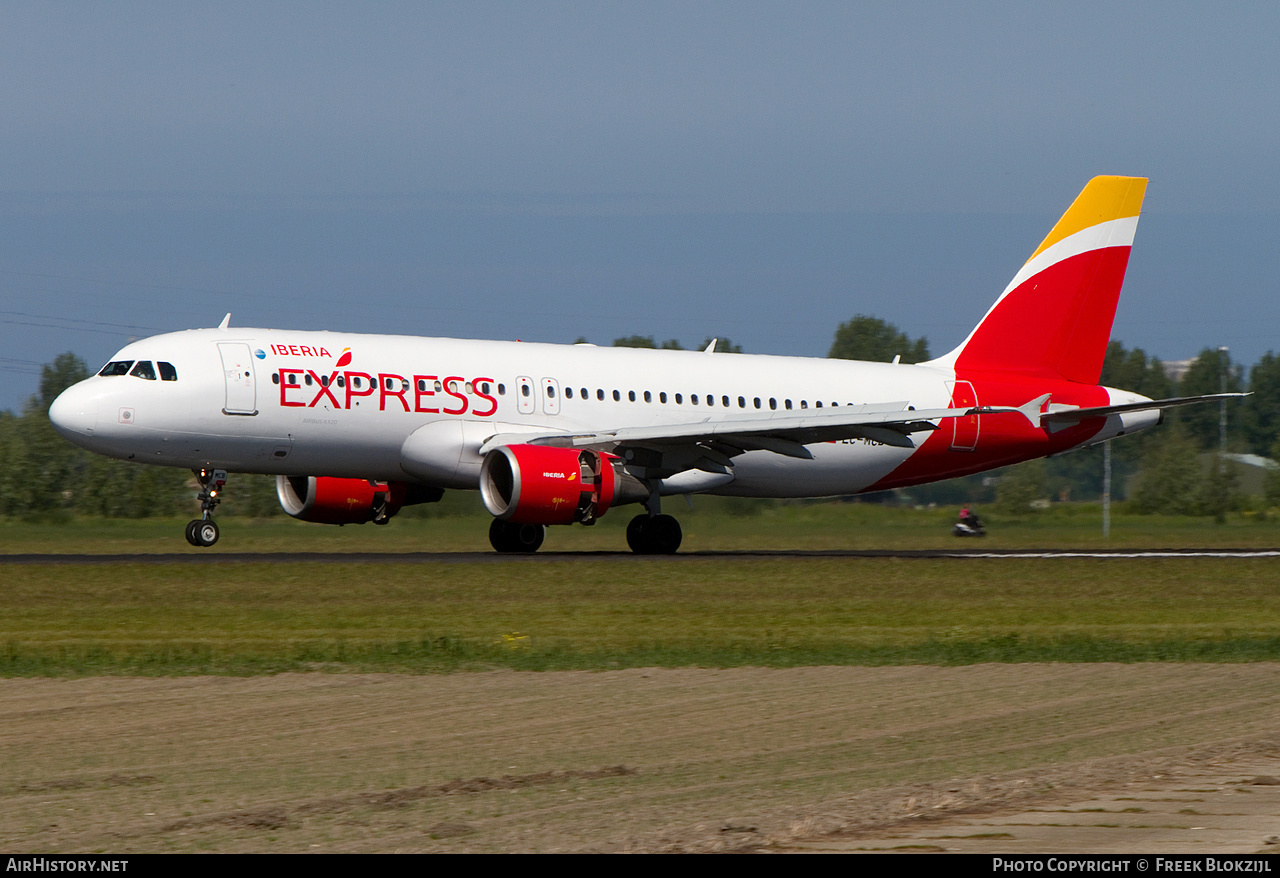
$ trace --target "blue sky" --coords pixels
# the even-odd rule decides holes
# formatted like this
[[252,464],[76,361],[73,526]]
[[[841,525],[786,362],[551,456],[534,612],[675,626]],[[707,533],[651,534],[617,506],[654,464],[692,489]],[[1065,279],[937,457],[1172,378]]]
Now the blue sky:
[[34,389],[39,365],[70,349],[96,366],[132,337],[217,323],[228,310],[239,324],[602,343],[632,332],[693,343],[724,334],[753,352],[824,356],[837,322],[861,312],[888,319],[941,354],[963,337],[1091,175],[1138,174],[1152,179],[1113,336],[1172,360],[1224,343],[1246,367],[1280,344],[1275,302],[1280,70],[1274,59],[1280,12],[1275,4],[447,3],[47,4],[0,4],[0,408],[17,409]]

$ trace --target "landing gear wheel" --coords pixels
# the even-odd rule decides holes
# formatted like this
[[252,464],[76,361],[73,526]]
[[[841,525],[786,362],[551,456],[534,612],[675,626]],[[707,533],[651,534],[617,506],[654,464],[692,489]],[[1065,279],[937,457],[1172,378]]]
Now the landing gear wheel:
[[655,516],[639,515],[632,519],[627,528],[627,542],[632,551],[637,554],[675,554],[682,541],[682,530],[677,520],[670,515],[660,514]]
[[641,514],[632,518],[626,529],[626,539],[629,547],[635,554],[646,554],[644,539],[645,526],[651,516],[645,514]]
[[200,546],[199,538],[197,534],[197,530],[204,522],[200,519],[196,519],[191,521],[187,524],[185,533],[188,543],[193,546]]
[[214,545],[218,540],[220,535],[218,526],[212,519],[193,521],[194,528],[192,530],[196,540],[195,545],[206,547]]
[[511,523],[500,519],[495,519],[490,525],[489,538],[492,546],[498,553],[518,553],[531,554],[539,549],[545,538],[545,527],[541,525]]

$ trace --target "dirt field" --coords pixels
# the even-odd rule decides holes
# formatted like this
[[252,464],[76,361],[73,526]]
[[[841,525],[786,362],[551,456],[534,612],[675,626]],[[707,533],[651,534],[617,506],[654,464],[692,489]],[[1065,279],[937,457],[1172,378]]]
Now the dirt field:
[[861,850],[1275,852],[1280,830],[1280,665],[1020,665],[955,667],[834,668],[458,674],[431,676],[304,674],[255,677],[0,679],[0,847],[16,852],[271,851],[466,851]]

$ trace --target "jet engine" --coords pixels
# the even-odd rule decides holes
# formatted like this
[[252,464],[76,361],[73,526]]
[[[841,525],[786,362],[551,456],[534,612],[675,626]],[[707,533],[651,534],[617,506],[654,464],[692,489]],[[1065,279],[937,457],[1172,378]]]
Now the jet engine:
[[592,524],[612,506],[645,500],[650,492],[643,482],[618,467],[614,456],[595,451],[531,445],[501,446],[487,453],[481,466],[480,487],[484,505],[494,517],[516,524]]
[[402,482],[378,482],[364,479],[329,477],[294,477],[277,475],[277,494],[284,511],[290,516],[307,522],[336,524],[372,522],[383,525],[405,505],[438,501],[443,493],[440,489],[412,486]]

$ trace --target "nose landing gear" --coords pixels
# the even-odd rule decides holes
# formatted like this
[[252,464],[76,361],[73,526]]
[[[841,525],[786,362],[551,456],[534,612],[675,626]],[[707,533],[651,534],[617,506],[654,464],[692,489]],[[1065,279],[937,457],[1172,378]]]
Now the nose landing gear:
[[221,500],[221,491],[226,482],[227,474],[225,470],[215,470],[202,469],[193,471],[202,489],[197,497],[201,504],[202,518],[191,520],[186,527],[186,539],[193,546],[207,547],[215,544],[219,538],[219,530],[212,518],[212,512]]

